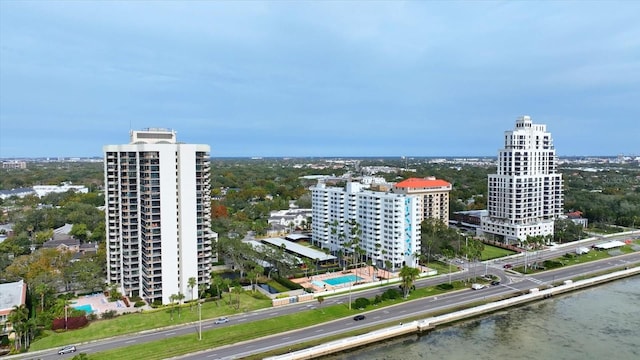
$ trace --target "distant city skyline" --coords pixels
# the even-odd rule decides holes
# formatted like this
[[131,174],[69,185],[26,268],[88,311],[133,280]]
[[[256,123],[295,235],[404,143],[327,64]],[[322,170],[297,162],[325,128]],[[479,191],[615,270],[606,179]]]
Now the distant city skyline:
[[211,157],[494,157],[503,144],[502,133],[520,116],[528,115],[553,133],[557,156],[591,156],[640,155],[640,25],[637,20],[640,2],[617,1],[587,2],[467,2],[373,1],[292,2],[54,1],[0,1],[0,158],[71,157],[101,157],[103,145],[127,143],[130,130],[158,127],[176,130],[180,142],[211,145]]

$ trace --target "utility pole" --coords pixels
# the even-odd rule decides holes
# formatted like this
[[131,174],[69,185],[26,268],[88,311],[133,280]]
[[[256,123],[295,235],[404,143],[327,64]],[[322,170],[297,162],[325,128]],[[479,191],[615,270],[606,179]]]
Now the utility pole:
[[199,324],[199,340],[202,340],[202,321],[201,310],[202,304],[199,298],[198,300],[198,306]]

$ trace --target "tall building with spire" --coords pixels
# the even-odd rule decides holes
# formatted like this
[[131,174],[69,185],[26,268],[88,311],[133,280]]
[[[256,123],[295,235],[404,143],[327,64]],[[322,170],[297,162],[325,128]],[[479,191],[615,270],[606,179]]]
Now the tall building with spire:
[[[150,128],[140,131],[131,131],[129,144],[104,146],[105,201],[107,253],[107,281],[128,296],[137,295],[151,302],[171,303],[171,295],[182,293],[187,301],[197,296],[198,284],[211,285],[211,265],[216,256],[212,249],[217,236],[211,229],[210,184],[210,147],[206,145],[178,143],[174,130],[155,128]],[[189,286],[189,278],[196,278],[195,290]]]
[[534,124],[528,115],[516,119],[515,129],[504,132],[504,148],[498,152],[497,173],[488,176],[488,215],[482,219],[482,230],[487,238],[509,243],[526,240],[527,236],[554,235],[554,220],[563,213],[563,177],[557,170],[557,158],[551,135],[547,130],[545,124]]

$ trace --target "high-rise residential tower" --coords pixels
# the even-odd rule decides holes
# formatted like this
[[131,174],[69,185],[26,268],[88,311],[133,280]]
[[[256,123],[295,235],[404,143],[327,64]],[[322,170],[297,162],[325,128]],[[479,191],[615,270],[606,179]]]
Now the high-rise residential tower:
[[429,177],[425,178],[410,178],[395,184],[393,187],[393,192],[398,193],[416,195],[418,198],[418,205],[419,209],[418,222],[422,222],[425,219],[432,218],[441,220],[444,224],[448,226],[449,220],[449,193],[452,188],[451,184],[445,180],[437,179],[434,177]]
[[[210,228],[210,149],[209,145],[187,144],[177,142],[175,131],[158,128],[151,128],[140,131],[130,131],[130,144],[103,146],[104,157],[107,257],[107,280],[126,295],[137,295],[151,302],[171,303],[171,295],[183,294],[186,301],[197,297],[199,284],[211,285],[211,265],[216,256],[212,249],[217,236]],[[189,278],[197,279],[194,288],[189,286]]]
[[563,213],[563,176],[557,172],[557,158],[551,135],[544,124],[534,124],[529,116],[524,116],[517,119],[515,128],[504,133],[504,148],[498,152],[497,173],[488,176],[488,215],[482,219],[481,227],[486,237],[508,243],[526,240],[527,236],[552,235],[554,231],[554,220]]
[[365,260],[369,259],[380,268],[385,268],[394,271],[404,266],[416,267],[420,251],[420,226],[417,196],[367,190],[363,184],[351,181],[344,187],[328,187],[321,182],[311,188],[312,198],[312,237],[314,244],[330,251],[337,256],[339,251],[345,256],[361,253]]

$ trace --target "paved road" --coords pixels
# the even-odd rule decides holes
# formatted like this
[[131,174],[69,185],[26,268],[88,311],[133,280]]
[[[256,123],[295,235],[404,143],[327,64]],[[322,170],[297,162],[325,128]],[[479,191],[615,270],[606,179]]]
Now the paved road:
[[[464,271],[449,275],[442,275],[416,281],[416,287],[424,287],[436,285],[447,281],[450,276],[452,280],[468,278],[473,275],[492,274],[501,278],[503,284],[476,291],[463,291],[409,302],[390,308],[366,312],[367,320],[356,322],[349,318],[335,321],[300,330],[222,347],[183,357],[185,359],[234,359],[271,349],[278,348],[359,328],[381,323],[398,322],[406,318],[467,303],[476,301],[480,298],[510,293],[517,290],[523,290],[589,273],[622,266],[640,264],[640,253],[631,254],[529,276],[504,271],[503,265],[507,263],[518,266],[524,262],[524,254],[519,254],[502,260],[483,263],[468,263],[462,264]],[[78,351],[89,354],[126,346],[161,340],[170,337],[191,334],[197,339],[197,325],[190,324],[124,336],[78,345]],[[296,304],[284,307],[267,309],[230,317],[231,321],[226,324],[214,325],[213,319],[202,322],[203,331],[209,330],[215,327],[223,327],[238,323],[244,323],[302,311],[316,309],[317,302]],[[539,260],[558,257],[579,247],[603,242],[603,240],[594,240],[588,243],[574,244],[540,252],[537,256]],[[13,359],[68,359],[74,355],[57,355],[56,349],[9,357]],[[323,306],[348,302],[349,295],[345,294],[325,299]],[[383,293],[387,288],[377,288],[358,292],[357,296],[371,298]],[[398,287],[396,283],[390,287]]]

